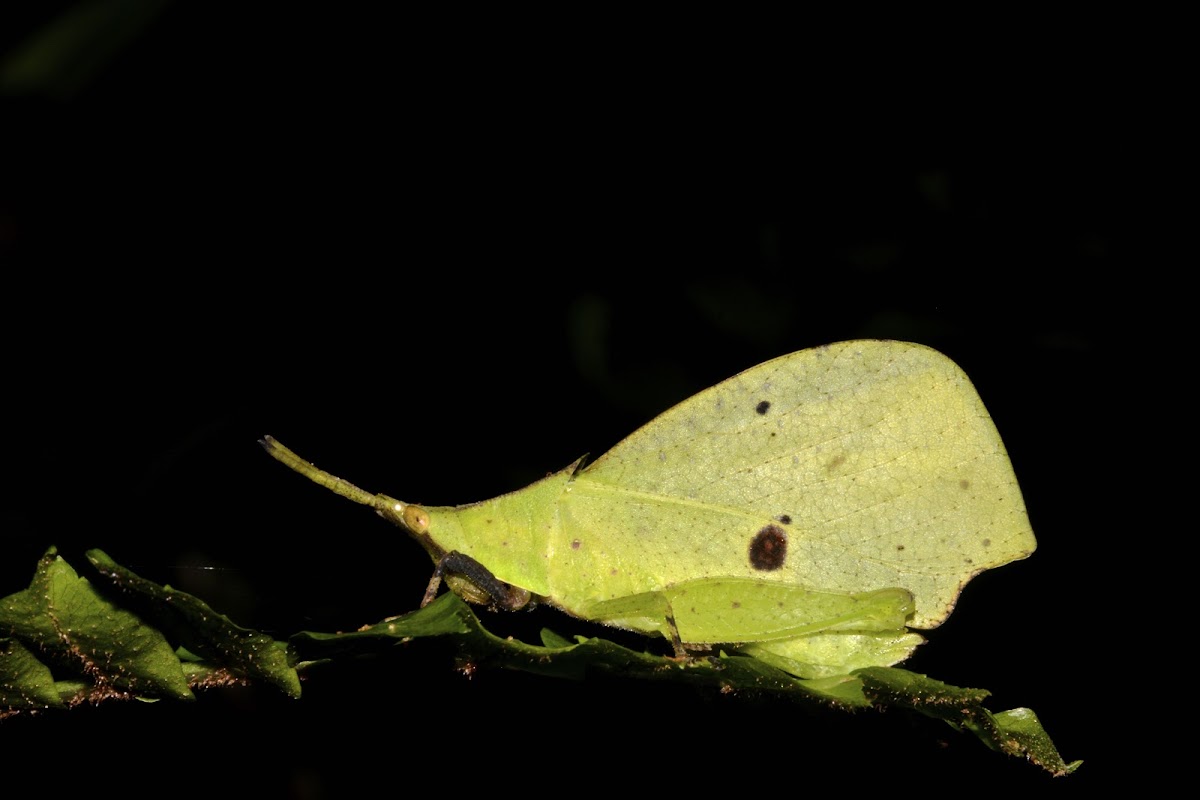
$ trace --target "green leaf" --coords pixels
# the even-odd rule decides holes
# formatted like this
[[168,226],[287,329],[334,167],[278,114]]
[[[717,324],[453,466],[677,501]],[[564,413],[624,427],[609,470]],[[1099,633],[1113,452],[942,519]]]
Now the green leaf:
[[1064,762],[1036,715],[1031,709],[1022,707],[990,715],[997,726],[1000,733],[1006,737],[998,750],[1014,755],[1024,754],[1032,762],[1057,775],[1064,775],[1075,771],[1083,762],[1079,760],[1068,763]]
[[982,701],[990,694],[986,690],[955,687],[903,669],[880,667],[873,667],[856,671],[863,682],[866,693],[881,705],[904,707],[934,718],[942,719],[955,728],[969,730],[994,750],[1015,756],[1022,756],[1057,776],[1069,774],[1081,765],[1083,761],[1065,762],[1033,712],[1025,707],[994,714],[982,706]]
[[29,589],[9,596],[0,601],[0,629],[50,661],[49,668],[59,665],[90,678],[91,687],[81,699],[97,700],[111,694],[192,699],[192,693],[183,677],[173,648],[159,631],[147,625],[136,615],[118,606],[103,596],[50,548],[40,561]]
[[[122,590],[134,593],[147,602],[145,611],[155,623],[173,633],[186,649],[224,667],[235,677],[271,683],[292,697],[300,697],[301,689],[297,673],[288,662],[286,647],[265,634],[238,626],[190,594],[151,582],[118,564],[102,551],[93,549],[86,554],[93,566]],[[222,673],[215,671],[207,673],[209,681],[224,682]]]
[[291,638],[289,647],[295,662],[310,662],[379,651],[422,638],[447,638],[455,644],[461,663],[534,673],[561,678],[584,679],[589,671],[601,671],[631,679],[668,680],[715,688],[724,693],[737,692],[769,693],[798,702],[817,702],[849,710],[854,709],[898,707],[916,711],[972,733],[991,748],[1010,755],[1024,757],[1057,776],[1073,772],[1081,762],[1065,763],[1035,716],[1025,708],[993,714],[981,704],[990,694],[985,690],[952,686],[900,668],[873,667],[856,670],[847,675],[804,680],[754,657],[724,653],[686,660],[635,651],[605,639],[578,637],[575,643],[550,630],[541,631],[542,646],[496,636],[485,629],[470,607],[454,593],[446,593],[423,609],[346,634],[300,633]]
[[4,709],[39,709],[64,706],[64,702],[60,696],[50,669],[45,665],[16,639],[0,639],[0,719],[5,715]]
[[[984,707],[986,690],[955,687],[900,668],[872,667],[817,679],[802,679],[761,659],[743,653],[718,651],[682,658],[635,650],[599,637],[568,637],[543,629],[537,645],[491,634],[460,596],[448,592],[420,610],[345,634],[302,632],[283,643],[234,624],[195,597],[143,579],[95,549],[87,554],[93,565],[122,591],[112,600],[101,595],[51,549],[39,563],[31,588],[0,600],[0,667],[0,718],[24,710],[58,708],[115,697],[191,699],[189,687],[212,687],[236,682],[267,683],[294,697],[300,695],[298,671],[336,659],[352,660],[371,653],[440,643],[453,649],[461,669],[496,668],[583,681],[592,673],[607,673],[623,680],[667,681],[712,689],[723,695],[758,695],[849,710],[903,708],[945,721],[957,730],[971,733],[996,751],[1024,758],[1057,776],[1071,773],[1081,762],[1064,762],[1033,712],[1020,708],[994,714]],[[181,643],[174,650],[167,640]]]

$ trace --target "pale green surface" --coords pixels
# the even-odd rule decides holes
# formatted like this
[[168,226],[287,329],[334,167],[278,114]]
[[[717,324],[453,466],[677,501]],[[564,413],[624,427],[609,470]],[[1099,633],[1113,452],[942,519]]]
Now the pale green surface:
[[[268,450],[297,470],[410,529],[436,558],[451,549],[472,556],[505,582],[528,590],[573,615],[669,636],[669,611],[685,644],[755,642],[754,651],[807,677],[902,661],[922,639],[904,628],[934,628],[948,616],[964,584],[976,573],[1028,556],[1036,546],[1011,465],[990,416],[964,373],[946,357],[924,345],[865,339],[801,351],[758,365],[669,409],[582,470],[575,464],[521,491],[469,506],[418,509],[381,495],[373,496],[309,466],[268,439]],[[771,524],[786,535],[786,557],[777,569],[756,569],[750,558],[751,541]]]

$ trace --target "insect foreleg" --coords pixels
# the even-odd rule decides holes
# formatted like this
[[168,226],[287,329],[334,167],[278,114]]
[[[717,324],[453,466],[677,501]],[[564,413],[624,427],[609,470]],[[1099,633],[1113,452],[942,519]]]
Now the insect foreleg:
[[421,604],[422,608],[433,601],[444,576],[454,591],[469,602],[488,603],[504,610],[514,611],[525,607],[531,599],[531,592],[503,582],[496,578],[493,573],[477,560],[457,551],[451,551],[444,554],[438,561]]

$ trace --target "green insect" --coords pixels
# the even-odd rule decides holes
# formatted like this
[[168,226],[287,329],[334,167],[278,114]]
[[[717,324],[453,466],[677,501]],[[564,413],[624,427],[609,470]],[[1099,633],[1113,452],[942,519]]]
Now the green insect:
[[434,599],[442,580],[466,600],[517,610],[536,598],[574,616],[668,638],[678,655],[719,644],[760,658],[801,677],[825,677],[903,661],[923,639],[913,629],[932,629],[947,619],[965,583],[978,572],[1030,556],[1036,545],[1011,464],[992,420],[966,374],[947,357],[923,345],[863,339],[800,351],[755,366],[672,407],[586,467],[581,460],[526,488],[483,502],[453,507],[424,507],[368,493],[307,463],[269,436],[261,442],[274,457],[323,486],[373,509],[420,541],[436,565],[422,605]]

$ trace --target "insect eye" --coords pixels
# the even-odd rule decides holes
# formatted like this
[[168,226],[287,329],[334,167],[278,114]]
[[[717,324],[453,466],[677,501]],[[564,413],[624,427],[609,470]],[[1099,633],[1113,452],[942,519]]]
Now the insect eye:
[[402,518],[404,526],[414,535],[422,535],[428,532],[430,522],[428,513],[424,509],[419,506],[413,505],[407,505],[403,511]]

